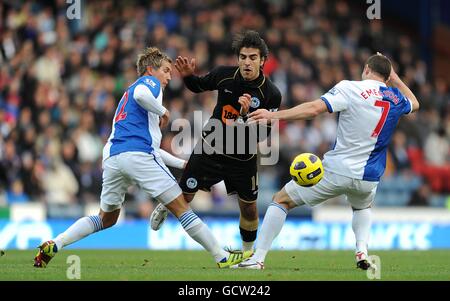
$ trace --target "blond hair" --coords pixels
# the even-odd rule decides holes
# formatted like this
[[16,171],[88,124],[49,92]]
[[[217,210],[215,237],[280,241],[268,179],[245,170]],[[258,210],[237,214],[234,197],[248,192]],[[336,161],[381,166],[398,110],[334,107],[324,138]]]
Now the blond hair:
[[160,68],[163,61],[167,61],[172,64],[172,59],[167,55],[155,47],[147,47],[143,52],[138,55],[138,58],[136,63],[137,71],[137,72],[139,76],[143,76],[146,71],[148,66],[152,67],[154,69],[158,69]]

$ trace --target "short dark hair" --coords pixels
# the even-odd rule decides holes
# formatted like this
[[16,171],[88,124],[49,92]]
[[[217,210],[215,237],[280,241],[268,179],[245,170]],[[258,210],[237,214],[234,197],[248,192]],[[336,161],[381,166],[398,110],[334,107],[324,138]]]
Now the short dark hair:
[[392,65],[390,61],[386,56],[377,54],[370,56],[366,62],[366,64],[371,70],[377,73],[383,77],[386,82],[390,76]]
[[267,59],[269,52],[268,47],[264,40],[260,37],[259,33],[253,30],[248,30],[240,34],[236,35],[232,43],[232,48],[235,54],[239,56],[240,50],[245,47],[246,48],[254,48],[260,50],[260,56],[265,59]]

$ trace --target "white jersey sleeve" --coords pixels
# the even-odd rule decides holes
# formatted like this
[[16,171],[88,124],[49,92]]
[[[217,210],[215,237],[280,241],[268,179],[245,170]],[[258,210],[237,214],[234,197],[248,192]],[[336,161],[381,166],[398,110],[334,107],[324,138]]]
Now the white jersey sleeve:
[[346,92],[348,88],[348,81],[343,80],[337,84],[320,98],[327,104],[327,108],[330,113],[342,111],[347,109],[350,103],[349,98]]
[[180,169],[183,169],[184,165],[186,162],[185,160],[178,158],[162,149],[159,149],[159,152],[164,163],[168,166]]
[[135,87],[133,96],[137,103],[146,110],[156,114],[160,116],[164,115],[167,110],[165,107],[159,104],[153,94],[147,86],[143,84],[140,84]]

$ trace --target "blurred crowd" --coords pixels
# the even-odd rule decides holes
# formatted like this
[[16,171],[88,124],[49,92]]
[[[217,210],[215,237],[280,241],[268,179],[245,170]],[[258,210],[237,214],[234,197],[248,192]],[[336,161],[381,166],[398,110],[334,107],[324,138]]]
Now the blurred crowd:
[[[384,20],[367,20],[364,10],[356,8],[351,1],[300,0],[228,1],[179,0],[155,1],[81,1],[81,18],[69,20],[66,14],[68,5],[65,0],[49,1],[1,1],[0,6],[0,206],[18,202],[43,202],[47,204],[84,204],[98,201],[101,189],[101,162],[102,148],[110,133],[115,108],[124,91],[137,78],[135,64],[138,53],[147,46],[158,46],[173,58],[180,55],[196,58],[197,74],[203,74],[216,65],[236,65],[237,59],[232,53],[231,42],[233,35],[245,29],[254,29],[260,32],[270,48],[270,56],[264,67],[265,74],[271,78],[282,93],[282,108],[288,108],[317,98],[342,79],[359,80],[364,61],[378,50],[395,61],[395,69],[417,96],[421,104],[420,112],[403,117],[394,136],[389,152],[386,178],[420,179],[408,202],[429,206],[427,195],[448,195],[450,179],[445,177],[450,165],[450,97],[448,85],[443,79],[432,77],[429,66],[420,57],[419,49],[414,38],[397,29]],[[271,192],[283,186],[289,179],[288,166],[295,155],[302,152],[312,152],[321,156],[333,146],[336,134],[336,114],[327,114],[312,121],[280,123],[280,162],[275,166],[262,166],[260,173],[259,189]],[[170,109],[172,120],[183,118],[193,123],[193,111],[202,111],[206,119],[216,103],[215,92],[193,94],[185,88],[178,74],[175,70],[164,95],[164,105]],[[146,195],[133,187],[128,198],[143,206],[139,214],[146,215],[152,206]],[[165,130],[161,147],[171,151],[172,138],[176,133]],[[428,166],[436,167],[442,175],[438,184]],[[213,196],[211,208],[222,201]],[[191,151],[185,150],[181,156],[187,159]]]

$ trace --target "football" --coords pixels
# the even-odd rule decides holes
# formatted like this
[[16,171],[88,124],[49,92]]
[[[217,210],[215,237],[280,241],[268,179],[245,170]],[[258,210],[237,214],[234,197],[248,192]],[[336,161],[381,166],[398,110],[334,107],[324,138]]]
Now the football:
[[302,153],[294,158],[291,164],[290,169],[290,174],[294,182],[301,186],[306,187],[310,187],[318,183],[322,179],[324,171],[323,169],[322,162],[319,157],[311,153]]

